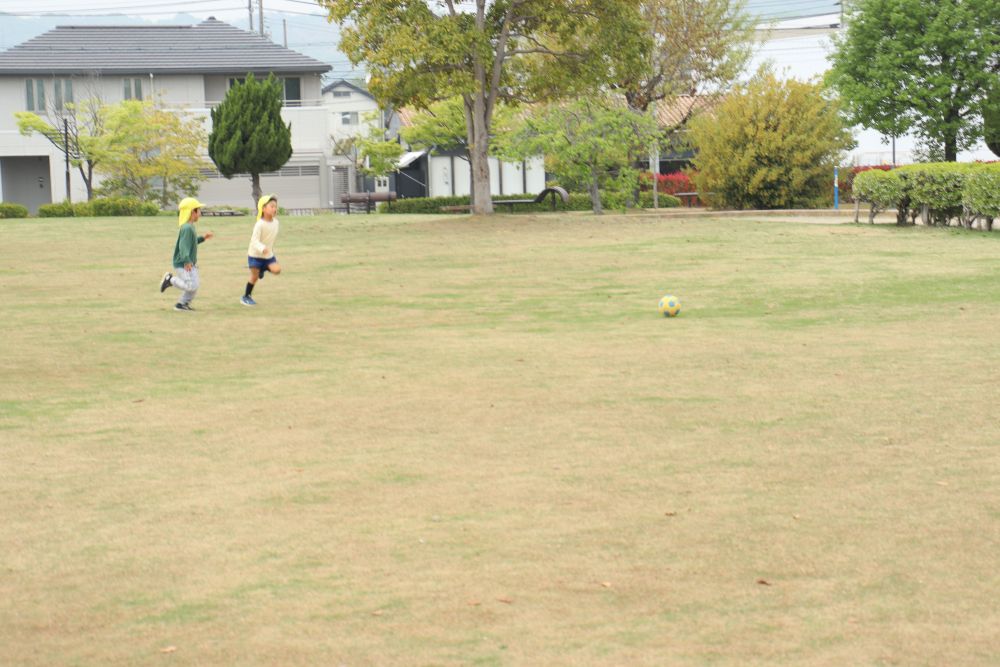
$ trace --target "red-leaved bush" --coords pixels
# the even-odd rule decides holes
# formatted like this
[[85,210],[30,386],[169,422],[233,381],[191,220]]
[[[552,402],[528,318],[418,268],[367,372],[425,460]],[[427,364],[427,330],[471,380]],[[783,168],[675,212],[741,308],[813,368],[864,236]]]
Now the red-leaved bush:
[[[667,174],[657,174],[657,189],[659,193],[674,194],[681,192],[693,192],[694,188],[693,184],[687,174],[683,172],[675,172]],[[652,190],[652,173],[646,172],[641,175],[641,190]]]

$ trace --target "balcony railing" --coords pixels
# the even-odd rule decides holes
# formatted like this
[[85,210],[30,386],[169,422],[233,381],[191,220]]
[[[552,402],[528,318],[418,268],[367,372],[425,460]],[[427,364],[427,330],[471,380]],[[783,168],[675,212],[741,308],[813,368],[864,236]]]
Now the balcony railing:
[[[195,109],[199,110],[208,109],[213,109],[221,104],[221,100],[209,101],[202,101],[160,101],[158,104],[164,108],[182,110]],[[285,100],[283,103],[283,108],[299,108],[318,107],[323,106],[323,99],[305,99],[303,100]]]

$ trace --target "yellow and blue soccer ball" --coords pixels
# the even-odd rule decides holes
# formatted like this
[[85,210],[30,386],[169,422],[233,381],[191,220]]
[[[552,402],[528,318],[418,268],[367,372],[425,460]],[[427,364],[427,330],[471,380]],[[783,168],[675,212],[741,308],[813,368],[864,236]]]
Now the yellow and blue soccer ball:
[[660,299],[658,307],[660,313],[665,317],[675,317],[680,313],[681,309],[680,301],[674,295],[665,295]]

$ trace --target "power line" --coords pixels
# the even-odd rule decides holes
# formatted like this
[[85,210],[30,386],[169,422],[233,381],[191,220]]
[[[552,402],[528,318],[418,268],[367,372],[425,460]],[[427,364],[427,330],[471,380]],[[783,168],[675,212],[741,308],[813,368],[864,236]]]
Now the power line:
[[179,2],[159,2],[152,4],[146,4],[138,5],[133,3],[126,5],[98,7],[72,11],[62,10],[44,10],[9,12],[0,12],[0,15],[19,17],[74,16],[84,17],[89,16],[110,16],[116,14],[101,14],[97,12],[118,12],[130,15],[155,15],[180,13],[175,9],[168,11],[149,12],[136,10],[147,10],[162,7],[172,7],[198,5],[202,6],[206,4],[226,3],[229,7],[212,7],[205,11],[223,11],[231,9],[241,9],[238,6],[234,7],[233,0],[187,0]]

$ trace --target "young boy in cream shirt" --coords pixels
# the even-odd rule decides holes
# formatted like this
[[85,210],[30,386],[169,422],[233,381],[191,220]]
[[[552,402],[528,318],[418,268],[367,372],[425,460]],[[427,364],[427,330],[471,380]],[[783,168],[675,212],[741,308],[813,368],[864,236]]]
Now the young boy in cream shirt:
[[276,195],[264,195],[259,199],[257,210],[258,215],[252,234],[248,249],[248,264],[250,275],[241,304],[248,306],[256,306],[255,302],[251,295],[255,285],[269,271],[277,275],[282,271],[274,254],[274,246],[279,230],[279,222],[275,216],[278,208]]

